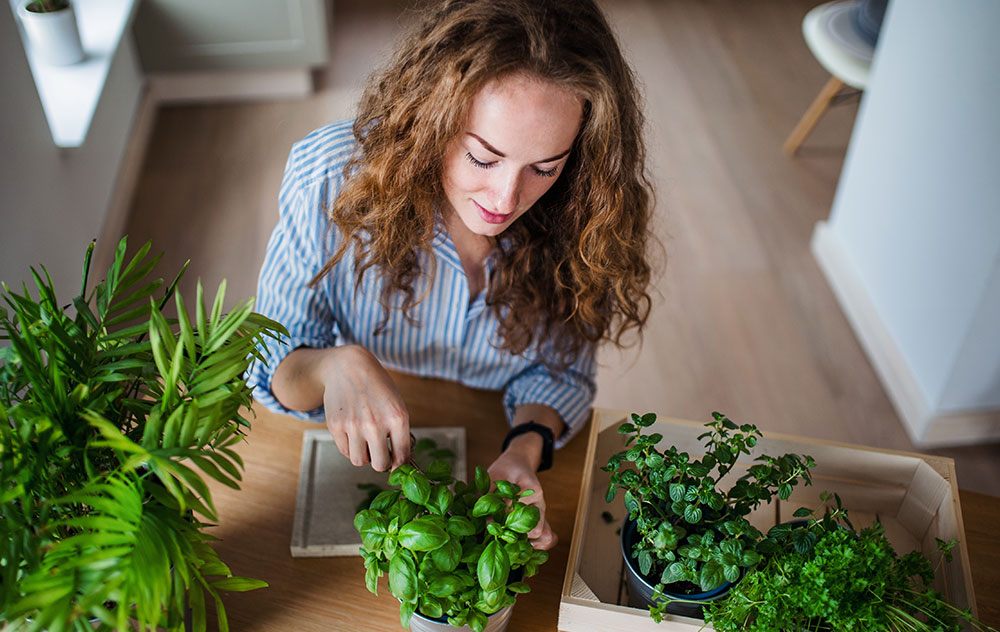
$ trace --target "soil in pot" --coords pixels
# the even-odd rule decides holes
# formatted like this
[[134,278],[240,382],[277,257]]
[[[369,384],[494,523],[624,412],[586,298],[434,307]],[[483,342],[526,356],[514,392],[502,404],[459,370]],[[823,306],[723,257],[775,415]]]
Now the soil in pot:
[[[637,561],[632,555],[633,546],[639,536],[634,521],[626,519],[621,530],[621,549],[625,564],[625,573],[627,581],[629,606],[637,608],[647,608],[655,604],[653,597],[654,587],[659,581],[659,574],[642,575]],[[701,591],[697,585],[689,582],[678,582],[665,586],[662,592],[669,598],[681,600],[668,603],[664,609],[668,613],[693,618],[704,619],[703,604],[725,597],[733,584],[728,582],[717,588],[710,591]]]

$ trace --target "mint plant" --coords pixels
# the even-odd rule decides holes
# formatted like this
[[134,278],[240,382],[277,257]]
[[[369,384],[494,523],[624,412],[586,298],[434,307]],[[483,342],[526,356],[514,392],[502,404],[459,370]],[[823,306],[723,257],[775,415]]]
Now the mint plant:
[[[935,573],[928,559],[917,551],[898,557],[879,522],[856,533],[847,518],[847,514],[836,497],[837,508],[818,519],[809,509],[798,510],[796,516],[807,519],[797,524],[780,524],[771,529],[763,547],[765,560],[733,588],[727,598],[707,606],[705,619],[719,632],[797,632],[803,630],[875,630],[897,632],[960,632],[967,623],[979,630],[993,630],[973,617],[970,611],[957,608],[931,587]],[[942,560],[950,560],[955,541],[937,541]]]
[[631,553],[643,575],[658,578],[655,587],[658,602],[651,608],[651,616],[659,621],[669,600],[662,592],[669,586],[686,582],[693,585],[687,591],[674,586],[673,592],[711,591],[727,582],[736,582],[746,570],[754,567],[762,558],[756,548],[763,535],[746,518],[754,509],[776,496],[786,500],[798,483],[811,484],[810,470],[815,464],[811,457],[788,453],[779,457],[759,456],[747,473],[727,483],[727,478],[742,455],[749,455],[761,434],[754,425],[739,426],[720,413],[713,413],[713,421],[706,424],[708,430],[697,438],[705,440],[705,453],[699,460],[673,446],[661,451],[657,446],[663,438],[660,433],[644,434],[642,430],[655,424],[656,414],[633,414],[630,421],[620,425],[617,432],[627,435],[626,450],[613,455],[603,470],[610,473],[610,483],[606,498],[610,503],[621,490],[630,520],[635,521],[639,537]]
[[415,612],[432,619],[443,619],[453,626],[468,625],[477,632],[481,632],[488,623],[487,616],[514,603],[516,594],[529,592],[530,588],[523,580],[536,574],[540,565],[548,559],[548,553],[531,548],[526,534],[538,524],[540,513],[537,507],[523,503],[521,499],[533,493],[505,480],[492,481],[484,468],[477,467],[471,483],[454,480],[449,463],[437,460],[422,471],[406,463],[390,473],[389,484],[394,488],[378,493],[368,508],[357,513],[354,523],[362,538],[361,552],[366,570],[365,579],[368,590],[377,595],[379,577],[387,574],[389,591],[400,600],[400,621],[405,628]]

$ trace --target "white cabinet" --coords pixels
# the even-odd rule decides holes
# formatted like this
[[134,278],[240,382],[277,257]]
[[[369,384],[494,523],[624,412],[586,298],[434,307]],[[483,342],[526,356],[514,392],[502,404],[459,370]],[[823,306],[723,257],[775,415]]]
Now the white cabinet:
[[324,0],[218,0],[210,2],[191,0],[146,0],[141,3],[135,24],[135,35],[143,68],[148,73],[247,69],[306,68],[324,64],[327,59],[327,8]]

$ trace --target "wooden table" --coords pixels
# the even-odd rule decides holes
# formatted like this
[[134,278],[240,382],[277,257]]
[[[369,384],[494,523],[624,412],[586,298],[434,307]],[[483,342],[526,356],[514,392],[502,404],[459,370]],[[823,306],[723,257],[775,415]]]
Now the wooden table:
[[[217,485],[211,487],[221,523],[209,531],[220,540],[214,546],[235,574],[264,579],[271,587],[253,592],[225,594],[224,602],[232,630],[240,632],[267,631],[325,632],[342,630],[399,632],[398,603],[388,592],[384,577],[377,597],[365,590],[362,558],[293,558],[289,555],[303,432],[320,426],[259,410],[246,444],[238,448],[247,465],[241,492]],[[561,539],[538,575],[530,579],[531,593],[519,596],[508,630],[512,632],[556,631],[561,588],[570,544],[586,447],[585,437],[580,437],[556,453],[554,468],[539,475],[547,498],[549,521]],[[465,425],[470,466],[489,464],[496,455],[507,428],[499,395],[446,382],[396,375],[397,382],[407,402],[413,426]],[[994,526],[1000,521],[1000,498],[962,491],[961,500],[979,614],[983,621],[1000,628],[1000,543]]]

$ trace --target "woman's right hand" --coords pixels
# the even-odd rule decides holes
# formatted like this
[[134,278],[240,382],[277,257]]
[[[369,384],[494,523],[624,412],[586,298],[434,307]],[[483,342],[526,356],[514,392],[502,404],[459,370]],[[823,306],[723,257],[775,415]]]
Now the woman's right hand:
[[[289,354],[277,368],[272,384],[272,390],[280,402],[288,408],[299,410],[312,410],[322,403],[325,410],[325,422],[339,450],[357,467],[371,462],[372,469],[383,471],[399,466],[409,458],[410,451],[409,416],[404,402],[391,376],[370,351],[356,344],[324,349],[300,348]],[[393,448],[390,455],[389,439]]]

